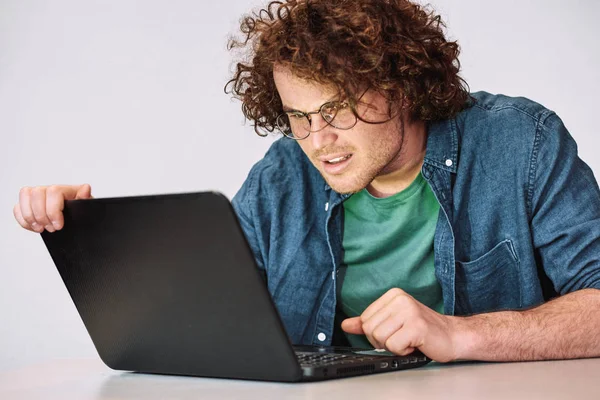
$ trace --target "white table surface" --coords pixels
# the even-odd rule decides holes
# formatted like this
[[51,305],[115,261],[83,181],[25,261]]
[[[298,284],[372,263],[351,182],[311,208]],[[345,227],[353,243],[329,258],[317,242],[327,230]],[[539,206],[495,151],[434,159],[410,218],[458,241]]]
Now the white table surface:
[[98,359],[68,359],[43,363],[0,372],[0,399],[60,399],[64,400],[105,399],[285,399],[420,399],[461,399],[529,399],[600,399],[600,359],[517,363],[478,363],[432,364],[418,369],[312,383],[300,383],[290,384],[205,378],[166,376],[111,371]]

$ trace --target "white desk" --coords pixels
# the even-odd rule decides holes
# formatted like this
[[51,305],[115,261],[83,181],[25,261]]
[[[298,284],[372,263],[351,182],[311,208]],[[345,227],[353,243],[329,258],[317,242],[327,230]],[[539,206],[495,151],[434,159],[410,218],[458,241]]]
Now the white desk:
[[413,400],[442,399],[448,400],[493,399],[527,400],[576,399],[600,399],[600,359],[504,364],[433,364],[419,369],[314,383],[289,384],[155,375],[115,372],[106,367],[97,359],[61,360],[8,371],[0,373],[0,400],[57,399],[65,400],[110,399],[162,399],[325,399],[329,400],[340,399],[409,399]]

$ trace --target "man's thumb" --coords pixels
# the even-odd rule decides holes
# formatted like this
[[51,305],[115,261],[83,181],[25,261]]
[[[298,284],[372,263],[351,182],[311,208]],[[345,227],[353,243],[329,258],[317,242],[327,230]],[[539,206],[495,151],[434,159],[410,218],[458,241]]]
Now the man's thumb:
[[362,327],[362,323],[360,317],[352,317],[354,318],[350,318],[343,320],[341,326],[342,330],[346,332],[347,333],[361,335],[359,334],[364,334]]

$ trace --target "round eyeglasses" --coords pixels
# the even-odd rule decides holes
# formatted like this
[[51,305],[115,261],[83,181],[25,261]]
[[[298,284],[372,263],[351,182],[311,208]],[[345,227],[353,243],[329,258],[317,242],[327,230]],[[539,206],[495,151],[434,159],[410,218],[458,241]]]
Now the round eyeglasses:
[[313,132],[319,131],[317,130],[312,130],[312,115],[319,114],[327,124],[337,129],[346,130],[353,128],[357,122],[357,117],[355,112],[348,102],[333,101],[322,104],[318,111],[314,111],[306,113],[301,111],[292,110],[284,112],[277,117],[276,124],[278,129],[287,137],[296,140],[301,140],[307,138]]

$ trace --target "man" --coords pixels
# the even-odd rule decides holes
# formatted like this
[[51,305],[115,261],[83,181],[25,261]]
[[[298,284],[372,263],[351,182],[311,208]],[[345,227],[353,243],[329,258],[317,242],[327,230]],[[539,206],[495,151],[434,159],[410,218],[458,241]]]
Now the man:
[[[230,44],[251,51],[251,62],[237,64],[237,72],[226,87],[243,102],[243,110],[259,134],[278,130],[285,135],[252,170],[232,203],[293,343],[370,345],[404,355],[418,349],[437,361],[468,359],[504,361],[589,357],[600,356],[600,191],[591,171],[577,156],[576,145],[556,114],[529,100],[479,93],[469,95],[459,74],[457,43],[445,41],[439,18],[407,0],[292,0],[271,3],[263,12],[245,18],[241,27],[247,38]],[[92,197],[90,185],[23,188],[13,213],[22,226],[37,232],[62,228],[64,199]]]

